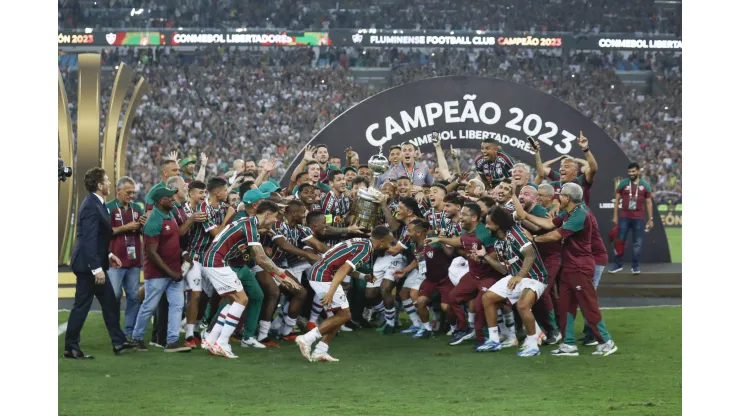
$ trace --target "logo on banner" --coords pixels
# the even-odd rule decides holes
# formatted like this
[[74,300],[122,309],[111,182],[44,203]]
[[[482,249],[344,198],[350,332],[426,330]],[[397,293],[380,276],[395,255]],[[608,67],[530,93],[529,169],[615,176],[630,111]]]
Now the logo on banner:
[[358,44],[362,42],[363,38],[363,35],[359,34],[355,34],[351,36],[353,37],[352,38],[353,42],[358,43]]
[[116,34],[114,33],[109,33],[105,36],[107,43],[108,41],[109,45],[113,45],[115,43],[116,39]]

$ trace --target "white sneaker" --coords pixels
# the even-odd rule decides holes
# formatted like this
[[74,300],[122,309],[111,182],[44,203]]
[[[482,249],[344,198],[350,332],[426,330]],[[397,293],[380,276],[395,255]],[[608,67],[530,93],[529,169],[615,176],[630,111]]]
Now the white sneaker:
[[551,351],[551,355],[556,356],[579,356],[578,348],[576,346],[563,343],[555,350]]
[[316,362],[320,361],[329,362],[337,362],[340,360],[334,358],[327,353],[329,352],[325,353],[315,353],[311,355],[311,357],[312,361]]
[[205,350],[209,349],[209,344],[207,340],[208,334],[208,332],[202,332],[201,335],[201,346],[200,344],[201,349],[205,349]]
[[211,344],[209,341],[206,341],[206,350],[212,355],[217,356],[221,356],[221,351],[223,350],[216,348],[216,343]]
[[242,348],[243,347],[250,347],[254,348],[263,349],[267,347],[263,344],[257,341],[255,337],[251,337],[246,340],[242,340],[240,344]]
[[456,327],[452,326],[451,326],[449,330],[446,334],[448,336],[452,336],[456,330]]
[[301,335],[296,338],[295,342],[299,347],[302,355],[310,362],[312,362],[311,349],[311,344],[306,339],[304,335]]
[[506,338],[501,341],[502,348],[514,347],[518,345],[520,345],[516,336],[511,336]]
[[282,318],[277,318],[279,319],[274,319],[271,324],[270,330],[275,332],[279,332],[282,328],[283,322]]
[[592,355],[607,356],[612,354],[618,350],[618,349],[612,339],[606,342],[598,345],[596,351],[593,352]]
[[164,348],[164,346],[154,342],[150,342],[149,345],[150,346],[158,348]]
[[546,338],[547,337],[545,332],[544,331],[540,331],[537,335],[537,342],[540,347]]
[[353,332],[353,329],[350,328],[344,325],[343,324],[340,328],[340,331],[343,332]]
[[217,354],[226,358],[233,359],[238,358],[238,356],[233,353],[229,344],[221,345],[217,343],[212,347],[213,351],[219,353]]

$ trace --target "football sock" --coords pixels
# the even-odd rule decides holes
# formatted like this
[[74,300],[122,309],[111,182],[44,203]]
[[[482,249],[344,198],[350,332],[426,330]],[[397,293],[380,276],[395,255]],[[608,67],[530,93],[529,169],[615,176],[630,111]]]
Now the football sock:
[[285,315],[283,318],[283,323],[281,335],[286,336],[290,334],[293,330],[293,328],[296,323],[296,319],[294,318],[290,318],[289,316]]
[[228,313],[230,309],[230,305],[226,305],[218,314],[216,322],[211,330],[208,335],[207,339],[211,344],[216,343],[219,337],[224,325]]
[[258,341],[267,338],[271,325],[271,321],[267,321],[261,320],[259,322]]
[[515,335],[516,333],[515,322],[514,313],[512,312],[507,312],[505,313],[504,314],[504,323],[506,327],[507,331],[508,334]]
[[186,328],[186,333],[185,337],[186,339],[194,336],[194,330],[195,324],[186,324],[185,330]]
[[537,336],[535,335],[531,335],[533,336],[528,335],[524,341],[524,345],[525,345],[532,348],[540,348],[538,347]]
[[432,331],[433,330],[432,326],[430,322],[425,322],[427,323],[423,323],[423,325],[424,329],[428,331]]
[[319,295],[315,295],[313,300],[311,312],[309,321],[315,323],[316,323],[321,312],[323,308],[324,307],[320,304],[321,300],[318,296]]
[[229,337],[232,335],[238,324],[241,316],[245,309],[245,305],[244,305],[235,302],[231,304],[220,334],[219,335],[217,343],[221,345],[227,345],[229,342]]
[[474,327],[476,314],[475,312],[469,312],[468,315],[468,323],[470,327]]
[[305,334],[304,337],[309,343],[310,344],[312,344],[318,340],[323,336],[319,333],[319,331],[318,327],[317,327]]
[[382,312],[385,308],[384,303],[381,299],[377,305],[373,307],[373,311],[377,313],[378,313]]
[[421,327],[422,325],[421,320],[418,314],[415,306],[412,299],[407,299],[402,302],[404,309],[408,315],[412,322],[412,326]]
[[314,350],[314,353],[317,354],[323,354],[328,353],[329,346],[325,343],[322,341],[317,344]]
[[489,336],[489,340],[496,342],[500,342],[498,327],[489,327],[488,330]]
[[386,324],[392,327],[396,326],[395,325],[395,317],[396,309],[397,308],[393,307],[390,309],[386,308],[385,310],[385,314]]

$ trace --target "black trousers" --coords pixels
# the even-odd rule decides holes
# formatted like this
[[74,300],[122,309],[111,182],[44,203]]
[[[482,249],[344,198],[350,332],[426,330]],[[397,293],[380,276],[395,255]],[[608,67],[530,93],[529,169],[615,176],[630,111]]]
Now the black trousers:
[[119,346],[125,343],[125,336],[120,325],[120,305],[115,296],[110,280],[106,274],[105,284],[96,285],[93,273],[76,273],[76,291],[74,304],[70,313],[67,330],[65,337],[65,350],[75,349],[79,350],[80,334],[95,296],[102,307],[103,318],[113,346]]

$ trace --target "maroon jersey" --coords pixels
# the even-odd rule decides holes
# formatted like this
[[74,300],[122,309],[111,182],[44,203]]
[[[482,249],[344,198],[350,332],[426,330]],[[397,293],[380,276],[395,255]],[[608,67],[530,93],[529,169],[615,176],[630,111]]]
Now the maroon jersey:
[[562,270],[566,272],[577,273],[584,273],[593,275],[595,267],[591,241],[592,237],[592,223],[589,219],[585,205],[580,204],[569,212],[560,214],[560,216],[553,219],[553,223],[558,227],[558,231],[562,237]]
[[644,219],[645,215],[645,201],[652,197],[650,185],[644,180],[640,178],[637,184],[628,179],[623,179],[617,187],[616,191],[620,196],[620,206],[621,210],[620,215],[622,218],[635,219]]
[[[109,251],[121,260],[122,268],[141,267],[142,265],[143,247],[141,237],[140,230],[118,234],[110,239]],[[106,204],[110,214],[110,221],[113,228],[120,227],[129,223],[140,220],[138,219],[146,214],[138,205],[131,203],[126,209],[121,202],[116,199]]]
[[511,170],[514,165],[513,159],[507,154],[499,150],[493,162],[485,159],[483,155],[478,156],[475,160],[474,163],[476,170],[486,181],[488,187],[492,187],[493,182],[494,183],[511,177]]
[[591,224],[591,248],[594,259],[596,265],[606,266],[608,262],[608,254],[602,239],[600,235],[597,221],[592,211],[587,209],[587,213]]
[[[547,266],[558,265],[561,258],[561,249],[562,243],[559,241],[552,241],[554,242],[538,243],[535,244],[545,265]],[[539,205],[534,206],[539,207],[543,209],[535,208],[530,213],[538,217],[544,218],[548,218],[548,210]],[[535,234],[542,235],[546,234],[551,231],[545,230],[541,230]],[[551,280],[555,278],[555,276],[550,276]]]
[[417,261],[419,270],[424,276],[427,281],[440,282],[446,278],[451,261],[442,248],[436,248],[430,245],[422,245],[421,247],[414,245],[414,254]]
[[[191,210],[187,204],[181,205],[174,200],[174,207],[172,213],[174,214],[175,220],[179,227],[183,225],[192,214]],[[188,250],[189,246],[189,232],[179,238],[181,250]]]
[[469,269],[469,273],[474,277],[478,279],[487,278],[499,278],[500,274],[493,269],[486,261],[482,259],[478,261],[474,260],[469,253],[482,247],[489,253],[495,253],[494,245],[495,240],[487,228],[482,223],[478,223],[475,229],[471,231],[465,230],[460,237],[462,247],[468,259]]
[[[157,244],[157,252],[167,266],[176,273],[179,273],[181,269],[181,251],[179,245],[179,235],[178,226],[171,212],[166,213],[155,207],[148,218],[144,226],[144,244]],[[145,249],[144,258],[144,279],[157,278],[170,278],[167,274],[150,261]]]

